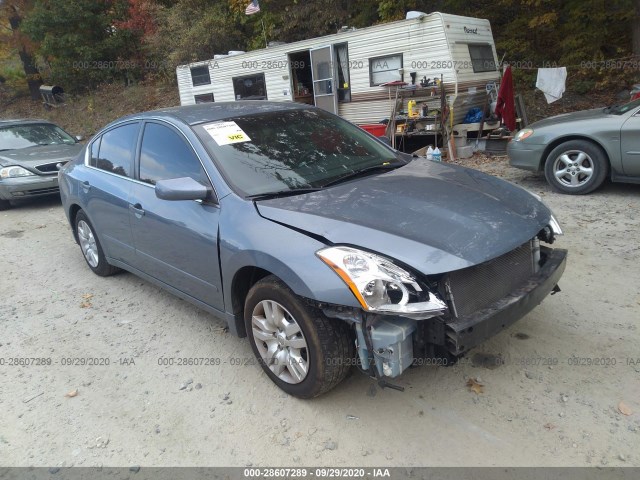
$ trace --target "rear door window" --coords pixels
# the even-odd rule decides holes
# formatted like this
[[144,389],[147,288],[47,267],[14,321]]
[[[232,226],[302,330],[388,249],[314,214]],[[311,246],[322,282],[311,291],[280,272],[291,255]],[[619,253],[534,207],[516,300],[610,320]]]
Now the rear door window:
[[[136,147],[139,129],[139,123],[130,123],[113,129],[103,134],[100,141],[99,152],[95,167],[99,169],[125,177],[132,178],[134,153]],[[95,141],[93,145],[99,142]]]

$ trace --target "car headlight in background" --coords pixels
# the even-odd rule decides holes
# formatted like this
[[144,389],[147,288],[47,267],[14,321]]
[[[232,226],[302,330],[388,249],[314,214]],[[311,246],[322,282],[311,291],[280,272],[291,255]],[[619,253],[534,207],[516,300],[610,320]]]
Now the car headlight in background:
[[10,166],[8,167],[4,167],[0,169],[0,179],[13,178],[31,176],[36,175],[20,166]]
[[384,257],[372,253],[349,247],[338,246],[326,248],[316,252],[319,258],[336,272],[348,286],[364,310],[410,317],[417,319],[425,319],[442,314],[447,309],[447,305],[431,292],[425,291],[411,274]]
[[529,128],[525,128],[519,131],[518,131],[514,138],[514,141],[521,141],[525,139],[530,137],[534,132],[534,130]]

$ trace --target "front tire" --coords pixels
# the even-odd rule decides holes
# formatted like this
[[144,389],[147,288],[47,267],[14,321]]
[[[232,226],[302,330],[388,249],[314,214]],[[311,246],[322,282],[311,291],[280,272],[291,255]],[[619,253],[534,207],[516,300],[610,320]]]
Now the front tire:
[[78,242],[86,262],[90,269],[96,274],[100,276],[109,276],[114,274],[120,270],[118,268],[108,264],[102,248],[94,229],[86,214],[81,209],[77,214],[75,220],[75,225]]
[[306,304],[275,276],[268,276],[256,283],[250,290],[245,301],[244,319],[252,349],[264,371],[275,384],[288,394],[301,398],[312,398],[320,395],[335,387],[348,375],[354,355],[354,345],[352,333],[346,322],[328,318],[318,309]]
[[10,201],[2,199],[0,199],[0,211],[2,211],[7,210],[11,208],[11,204]]
[[600,147],[588,141],[582,140],[572,140],[559,145],[548,155],[545,165],[545,176],[548,182],[554,189],[567,194],[588,194],[602,185],[608,173],[608,162],[605,154]]

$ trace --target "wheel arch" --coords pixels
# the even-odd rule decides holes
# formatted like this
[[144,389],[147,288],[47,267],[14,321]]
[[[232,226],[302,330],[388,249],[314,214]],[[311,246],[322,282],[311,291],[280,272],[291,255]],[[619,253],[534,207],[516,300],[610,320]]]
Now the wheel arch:
[[231,306],[237,333],[241,337],[246,336],[246,329],[244,323],[244,306],[245,300],[250,289],[259,281],[263,278],[274,274],[265,269],[255,266],[244,266],[237,271],[234,275],[231,284],[231,289],[230,293],[231,299]]
[[548,156],[554,149],[563,143],[576,140],[586,141],[599,148],[602,152],[609,168],[607,175],[608,177],[610,175],[611,165],[610,155],[602,143],[595,138],[582,135],[574,134],[572,135],[564,136],[556,139],[547,145],[540,159],[539,171],[544,171]]
[[74,238],[78,244],[77,230],[76,227],[76,217],[78,213],[82,209],[79,205],[74,203],[69,207],[68,216]]

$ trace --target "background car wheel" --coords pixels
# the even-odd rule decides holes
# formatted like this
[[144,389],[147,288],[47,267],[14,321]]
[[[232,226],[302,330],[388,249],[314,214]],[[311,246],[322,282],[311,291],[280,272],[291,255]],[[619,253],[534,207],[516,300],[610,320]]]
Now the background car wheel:
[[85,213],[81,209],[77,214],[75,220],[76,230],[78,241],[85,259],[90,269],[99,276],[109,276],[119,271],[119,269],[107,263],[103,250],[92,226]]
[[9,201],[8,200],[0,199],[0,211],[2,211],[7,210],[11,208],[11,205]]
[[290,395],[302,398],[312,398],[327,392],[341,382],[349,372],[354,354],[354,345],[352,332],[346,322],[328,318],[319,310],[305,304],[276,276],[268,276],[256,283],[248,293],[245,303],[244,319],[252,348],[261,366],[274,383]]
[[608,172],[608,162],[605,154],[599,146],[584,140],[572,140],[559,145],[548,156],[545,165],[545,177],[552,187],[561,192],[571,194],[586,194],[598,188],[604,181]]

